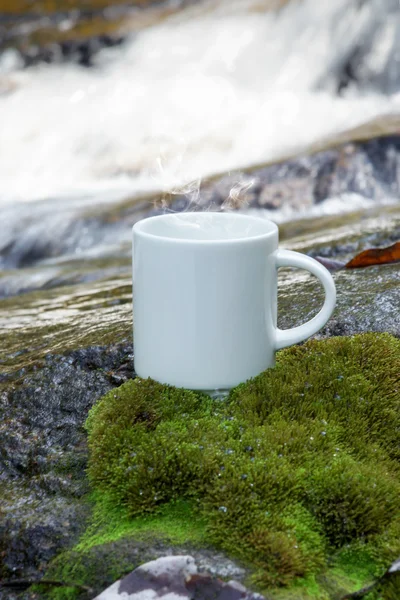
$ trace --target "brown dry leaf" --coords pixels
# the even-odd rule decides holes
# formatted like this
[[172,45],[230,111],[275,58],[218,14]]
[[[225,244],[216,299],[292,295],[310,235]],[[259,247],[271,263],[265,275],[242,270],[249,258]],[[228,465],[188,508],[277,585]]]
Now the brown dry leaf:
[[397,242],[388,248],[374,248],[364,251],[357,255],[344,266],[347,268],[359,268],[373,265],[394,263],[395,262],[400,261],[400,242]]

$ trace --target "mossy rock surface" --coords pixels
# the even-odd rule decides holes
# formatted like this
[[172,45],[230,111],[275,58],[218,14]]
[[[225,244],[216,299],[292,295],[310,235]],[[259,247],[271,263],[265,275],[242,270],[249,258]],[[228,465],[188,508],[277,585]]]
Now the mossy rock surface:
[[[400,341],[387,334],[365,335],[311,342],[278,353],[277,367],[234,389],[226,400],[214,400],[202,394],[161,385],[151,380],[135,379],[108,393],[92,408],[87,421],[90,455],[88,474],[95,491],[93,521],[72,554],[61,556],[53,566],[53,575],[83,559],[94,565],[100,548],[108,544],[147,539],[200,548],[209,544],[246,566],[249,583],[272,598],[338,598],[375,580],[400,554]],[[80,575],[81,581],[96,584],[88,566]],[[375,598],[393,599],[384,591]]]

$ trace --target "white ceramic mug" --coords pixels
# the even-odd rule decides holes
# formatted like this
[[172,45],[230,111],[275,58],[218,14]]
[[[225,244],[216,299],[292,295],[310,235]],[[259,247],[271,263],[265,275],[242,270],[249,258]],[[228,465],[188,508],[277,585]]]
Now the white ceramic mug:
[[[324,326],[334,310],[336,298],[335,285],[329,272],[320,264],[308,256],[291,251],[278,249],[278,228],[272,221],[235,213],[198,213],[190,212],[151,217],[136,223],[133,228],[133,290],[135,371],[139,376],[180,387],[202,390],[229,389],[275,365],[275,351],[308,338]],[[277,329],[277,268],[289,266],[306,269],[319,278],[325,290],[325,301],[320,313],[304,325],[287,330]]]

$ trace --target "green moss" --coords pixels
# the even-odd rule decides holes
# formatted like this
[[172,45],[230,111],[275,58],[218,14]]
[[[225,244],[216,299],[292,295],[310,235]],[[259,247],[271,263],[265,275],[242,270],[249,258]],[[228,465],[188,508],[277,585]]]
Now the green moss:
[[[388,335],[365,335],[311,342],[278,353],[277,366],[233,390],[226,401],[214,400],[202,394],[159,384],[151,380],[136,379],[107,394],[92,409],[87,420],[90,454],[88,474],[96,493],[93,523],[74,552],[86,554],[93,548],[132,536],[135,540],[151,535],[178,543],[205,544],[205,540],[251,567],[251,582],[261,589],[273,589],[276,598],[334,598],[338,591],[351,592],[379,576],[400,553],[400,341]],[[282,597],[279,587],[291,588]]]
[[33,598],[44,598],[42,597],[50,598],[53,600],[79,600],[85,597],[81,590],[76,586],[75,587],[69,586],[51,586],[43,584],[35,584],[29,588]]
[[200,543],[205,541],[205,520],[198,515],[194,513],[192,503],[185,501],[172,502],[160,508],[155,514],[147,515],[133,519],[129,517],[127,510],[118,506],[111,502],[109,496],[100,496],[93,494],[94,508],[91,524],[76,547],[76,551],[87,551],[96,546],[116,541],[124,537],[134,535],[136,540],[145,539],[154,532],[158,537],[163,536],[174,544],[184,543],[188,540],[195,541]]
[[380,584],[369,594],[365,596],[365,600],[398,600],[400,596],[400,574],[396,574],[389,579],[386,579]]
[[361,542],[359,542],[343,548],[338,552],[334,558],[334,565],[333,572],[335,572],[340,576],[345,576],[351,580],[357,588],[361,588],[365,582],[371,582],[380,577],[383,573],[372,557],[370,552],[371,546]]

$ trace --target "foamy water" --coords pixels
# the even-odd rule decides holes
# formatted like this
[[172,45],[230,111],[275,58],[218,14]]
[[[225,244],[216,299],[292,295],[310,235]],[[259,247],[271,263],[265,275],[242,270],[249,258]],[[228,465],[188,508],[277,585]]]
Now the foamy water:
[[[400,96],[384,96],[378,92],[361,95],[355,92],[341,99],[329,91],[329,84],[321,89],[321,81],[328,81],[338,62],[368,29],[380,4],[369,3],[358,13],[350,0],[313,0],[293,1],[279,14],[257,10],[255,1],[222,2],[207,9],[191,9],[139,33],[122,47],[101,52],[98,56],[96,68],[89,70],[76,66],[43,66],[24,71],[9,69],[0,78],[14,85],[14,91],[0,97],[0,204],[57,197],[64,205],[69,197],[83,193],[96,202],[103,198],[108,200],[151,190],[168,190],[209,174],[272,160],[305,149],[319,140],[357,126],[379,115],[400,113]],[[389,29],[383,42],[390,45],[393,32]]]

